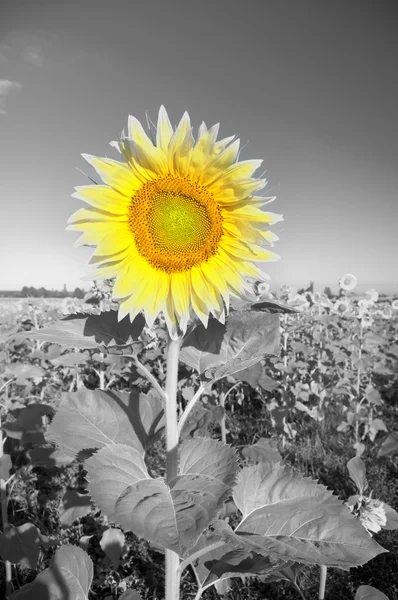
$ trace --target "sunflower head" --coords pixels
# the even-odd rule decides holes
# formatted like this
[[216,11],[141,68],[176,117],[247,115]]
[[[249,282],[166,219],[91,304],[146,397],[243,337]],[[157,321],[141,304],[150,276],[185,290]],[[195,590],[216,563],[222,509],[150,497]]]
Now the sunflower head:
[[156,131],[151,139],[136,118],[129,116],[127,133],[117,142],[110,143],[121,153],[121,161],[82,155],[96,170],[102,181],[101,185],[78,186],[73,195],[89,204],[89,208],[77,210],[69,220],[69,229],[82,233],[76,244],[96,247],[90,262],[95,265],[95,271],[85,279],[114,279],[113,298],[119,300],[119,320],[130,314],[131,321],[142,310],[149,327],[162,311],[171,337],[175,338],[185,331],[190,317],[197,316],[206,327],[210,314],[223,322],[229,310],[230,296],[241,297],[254,292],[248,280],[267,281],[267,277],[255,263],[275,260],[280,258],[267,248],[278,238],[267,227],[283,219],[280,215],[263,211],[262,206],[275,199],[256,196],[257,191],[265,187],[266,180],[252,177],[262,161],[254,160],[239,161],[239,140],[233,137],[217,140],[218,124],[209,129],[202,122],[195,141],[188,113],[184,114],[178,126],[174,129],[163,106],[159,110]]
[[339,286],[342,290],[349,291],[353,290],[356,286],[357,284],[357,280],[355,276],[351,274],[345,274],[339,281]]

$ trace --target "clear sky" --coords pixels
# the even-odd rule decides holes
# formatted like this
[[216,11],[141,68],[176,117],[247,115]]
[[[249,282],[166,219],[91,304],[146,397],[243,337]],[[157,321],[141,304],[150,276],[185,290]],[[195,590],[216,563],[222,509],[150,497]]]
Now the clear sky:
[[339,276],[353,272],[363,290],[373,286],[380,291],[398,291],[398,77],[398,0],[335,0],[331,2],[315,0],[111,0],[2,0],[0,10],[0,289],[20,289],[24,284],[52,288],[88,286],[80,281],[92,250],[72,247],[79,234],[65,231],[67,218],[84,204],[70,196],[74,186],[90,183],[78,169],[94,175],[80,153],[119,158],[108,142],[117,138],[127,123],[128,113],[145,122],[145,110],[155,122],[160,104],[164,104],[174,125],[187,109],[196,130],[203,119],[209,126],[219,122],[221,137],[238,134],[245,146],[240,158],[263,158],[269,187],[263,193],[278,196],[269,209],[285,216],[273,229],[281,237],[275,248],[282,260],[262,267],[272,276],[272,284],[307,285],[312,278],[318,290],[329,284],[334,290]]

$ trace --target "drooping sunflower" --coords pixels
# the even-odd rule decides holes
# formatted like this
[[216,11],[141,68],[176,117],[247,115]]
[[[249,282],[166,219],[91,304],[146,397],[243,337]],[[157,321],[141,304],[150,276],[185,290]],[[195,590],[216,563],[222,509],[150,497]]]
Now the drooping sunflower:
[[112,142],[122,155],[123,162],[82,154],[96,170],[104,185],[79,185],[73,195],[89,204],[90,208],[80,209],[70,217],[67,229],[82,232],[75,244],[96,247],[89,263],[95,264],[95,272],[85,279],[115,278],[112,297],[120,301],[118,320],[129,314],[132,321],[141,310],[150,328],[162,310],[172,339],[185,331],[190,317],[196,315],[206,327],[210,313],[223,323],[229,310],[230,296],[241,297],[253,291],[247,278],[265,281],[269,278],[253,263],[276,260],[280,257],[263,246],[272,246],[277,237],[267,226],[282,220],[282,216],[261,210],[262,206],[275,199],[254,195],[266,185],[266,180],[253,177],[262,160],[239,160],[239,140],[233,136],[217,141],[219,124],[208,129],[202,122],[195,142],[189,116],[186,111],[177,127],[173,129],[165,108],[161,106],[153,142],[135,117],[129,116],[127,134],[123,133],[119,142]]

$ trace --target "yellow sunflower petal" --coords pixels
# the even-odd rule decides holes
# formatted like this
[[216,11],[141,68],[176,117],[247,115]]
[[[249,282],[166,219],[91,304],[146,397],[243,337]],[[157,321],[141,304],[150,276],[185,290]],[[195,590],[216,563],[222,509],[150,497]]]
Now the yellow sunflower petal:
[[173,128],[171,124],[166,110],[164,106],[162,105],[159,110],[157,126],[156,143],[159,148],[166,154],[167,154],[170,141],[172,137],[173,133]]
[[179,335],[178,326],[179,325],[184,334],[186,330],[186,324],[181,321],[178,323],[175,313],[171,295],[169,294],[167,297],[166,302],[163,308],[163,312],[166,323],[171,339],[177,340]]
[[241,221],[249,220],[271,225],[281,221],[283,221],[283,216],[272,212],[268,212],[262,211],[257,208],[250,205],[251,203],[249,202],[244,206],[236,208],[232,208],[229,213],[230,217],[235,217]]
[[222,305],[220,306],[219,300],[214,292],[213,286],[209,283],[204,274],[200,266],[194,266],[191,270],[191,280],[193,289],[198,297],[211,309],[222,310]]
[[206,329],[208,325],[209,311],[206,303],[202,301],[202,299],[198,297],[193,288],[191,294],[191,300],[193,309],[196,314]]
[[104,279],[113,278],[117,276],[120,272],[123,267],[123,263],[128,259],[128,255],[126,255],[119,260],[107,261],[100,265],[96,267],[94,271],[82,277],[83,280],[90,281],[98,279]]
[[134,290],[132,294],[128,299],[121,303],[119,309],[119,313],[125,316],[128,314],[130,315],[130,319],[132,322],[137,315],[141,311],[148,301],[151,294],[151,289],[152,285],[151,281],[146,278],[143,278],[135,284]]
[[127,223],[127,213],[124,215],[116,215],[106,211],[92,208],[87,209],[83,208],[72,214],[68,221],[68,224],[79,224],[93,222],[102,222],[106,221],[114,223]]
[[154,269],[153,274],[151,278],[153,290],[153,293],[144,308],[146,321],[149,327],[152,327],[155,320],[159,314],[160,311],[162,311],[169,293],[170,285],[170,276],[159,269]]
[[132,141],[129,147],[134,160],[139,163],[142,167],[160,175],[167,173],[167,160],[163,151],[152,144],[139,121],[134,117],[130,115],[128,121],[128,139]]
[[225,251],[221,246],[216,257],[214,257],[214,261],[227,280],[231,293],[239,296],[245,292],[251,292],[251,288],[244,279],[244,269],[239,269],[241,264],[243,268],[243,263],[235,264],[237,263],[236,259]]
[[95,251],[95,255],[105,255],[105,256],[122,251],[128,248],[133,251],[134,247],[134,242],[131,234],[127,227],[123,224],[117,224],[118,227],[115,226],[111,227],[112,223],[95,223],[96,227],[106,225],[106,234],[99,239],[97,243],[97,247]]
[[230,254],[239,259],[257,261],[274,261],[279,259],[278,255],[270,251],[266,250],[255,244],[248,245],[244,245],[244,243],[230,237],[224,236],[220,242],[220,246]]
[[223,229],[229,233],[235,238],[239,240],[244,239],[246,243],[250,243],[257,244],[262,242],[263,240],[262,232],[252,227],[250,223],[236,220],[229,220],[224,217],[223,225]]
[[229,294],[228,286],[224,278],[220,274],[219,264],[218,266],[214,260],[210,259],[209,261],[203,263],[201,266],[204,275],[211,285],[213,285],[214,289],[219,291],[222,296],[227,307],[229,306],[230,297]]
[[190,167],[189,172],[190,176],[201,181],[203,171],[207,164],[213,158],[214,138],[214,131],[205,129],[204,128],[198,139],[191,153]]
[[193,145],[194,141],[192,134],[192,129],[189,114],[185,112],[170,140],[168,150],[169,163],[169,168],[173,173],[175,172],[179,173],[179,166],[184,167],[184,158],[186,159]]
[[189,307],[190,287],[191,289],[189,274],[188,272],[183,272],[181,273],[172,273],[170,277],[170,287],[175,309],[179,317],[187,317],[189,314]]
[[134,174],[131,168],[125,164],[108,158],[101,158],[86,154],[82,154],[83,158],[90,164],[92,165],[101,178],[103,182],[115,189],[126,196],[131,196],[141,187],[141,183]]
[[236,136],[234,135],[233,135],[218,141],[214,145],[214,154],[218,154],[222,152],[229,144],[235,140]]
[[206,169],[202,169],[199,176],[199,181],[202,185],[211,186],[222,174],[224,169],[233,163],[239,151],[239,140],[235,140],[230,146],[216,156],[207,164]]
[[[75,247],[83,245],[96,245],[100,243],[104,237],[109,236],[116,237],[124,232],[126,228],[122,223],[111,223],[108,221],[104,222],[89,222],[73,224],[68,225],[66,229],[70,231],[80,231],[85,232],[76,240],[74,244]],[[112,251],[107,254],[111,254],[113,250],[112,246]]]
[[105,210],[114,214],[122,215],[126,214],[129,205],[131,201],[131,197],[126,196],[108,186],[98,185],[86,185],[84,186],[77,186],[72,196],[85,202],[100,210]]

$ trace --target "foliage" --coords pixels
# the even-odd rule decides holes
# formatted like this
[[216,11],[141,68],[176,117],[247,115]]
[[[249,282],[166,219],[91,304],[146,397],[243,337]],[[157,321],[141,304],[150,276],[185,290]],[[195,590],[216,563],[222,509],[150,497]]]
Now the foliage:
[[[149,544],[145,549],[159,557],[166,548],[178,552],[183,578],[193,569],[199,594],[214,586],[221,593],[228,593],[232,577],[252,578],[268,586],[288,584],[298,589],[303,573],[317,565],[349,571],[387,552],[372,536],[384,529],[392,534],[398,525],[395,507],[372,498],[367,479],[367,455],[388,464],[397,459],[397,431],[391,431],[383,413],[395,404],[388,394],[397,387],[397,315],[378,301],[344,296],[337,300],[310,292],[300,296],[284,288],[277,299],[269,295],[251,303],[235,303],[224,325],[211,318],[207,329],[194,322],[181,344],[178,396],[180,419],[189,408],[180,431],[179,470],[173,481],[164,480],[164,384],[167,341],[160,321],[151,332],[139,314],[132,324],[127,318],[119,323],[107,296],[99,291],[61,310],[50,305],[25,304],[2,326],[0,352],[4,453],[0,458],[3,529],[0,539],[0,556],[13,574],[7,597],[14,598],[91,598],[93,588],[101,595],[101,582],[113,580],[113,597],[138,600],[135,582],[120,574],[138,558],[131,555],[132,541],[143,537]],[[334,436],[352,453],[346,471],[359,493],[346,495],[346,503],[315,478],[300,473],[287,461],[299,438],[311,432],[327,437],[330,419],[338,422]],[[15,507],[37,503],[39,477],[49,480],[54,476],[65,479],[52,503],[52,515],[41,523],[25,509],[25,520],[16,519]],[[239,425],[240,414],[249,430],[249,414],[255,423],[256,435],[250,442],[234,444],[245,432]],[[359,586],[355,599],[384,597],[370,585]],[[101,572],[93,569],[94,548],[101,559]],[[149,388],[148,376],[149,371],[159,384]],[[218,440],[220,428],[229,439],[229,444]],[[267,429],[265,433],[259,415],[266,415]],[[92,523],[87,534],[81,524]],[[35,499],[28,495],[36,486]]]

